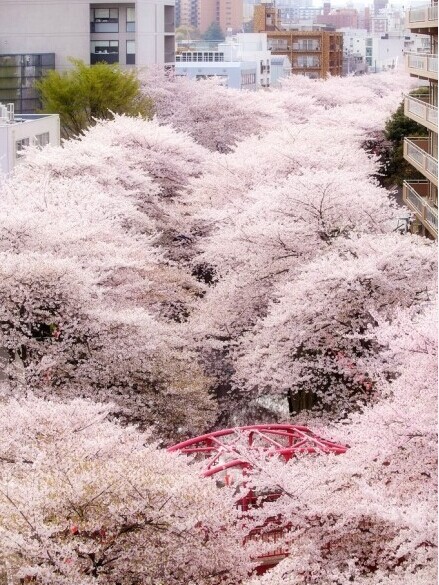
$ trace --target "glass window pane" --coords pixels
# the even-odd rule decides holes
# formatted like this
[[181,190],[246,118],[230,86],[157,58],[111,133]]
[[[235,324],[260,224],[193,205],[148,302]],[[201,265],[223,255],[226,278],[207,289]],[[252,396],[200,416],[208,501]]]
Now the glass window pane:
[[50,141],[49,132],[44,132],[46,133],[39,134],[35,136],[35,142],[36,146],[41,147],[48,145]]
[[135,54],[135,41],[127,41],[127,54]]
[[94,16],[95,20],[98,19],[108,19],[110,16],[110,10],[108,9],[95,9],[94,12]]
[[91,53],[118,53],[118,48],[119,44],[118,41],[110,41],[103,40],[99,41],[91,41]]
[[127,22],[134,22],[135,20],[135,9],[134,7],[130,8],[128,6],[127,11]]

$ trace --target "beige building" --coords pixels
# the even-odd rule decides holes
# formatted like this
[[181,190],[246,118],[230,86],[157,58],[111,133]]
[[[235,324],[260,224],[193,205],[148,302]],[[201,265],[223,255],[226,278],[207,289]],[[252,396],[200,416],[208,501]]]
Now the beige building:
[[35,54],[55,54],[55,69],[64,69],[70,66],[69,57],[80,59],[87,63],[102,61],[119,64],[123,67],[134,65],[142,67],[153,64],[173,63],[175,42],[174,37],[175,24],[174,11],[174,0],[118,0],[114,2],[101,0],[0,0],[0,55],[24,54],[31,56]]
[[338,32],[318,30],[282,30],[280,22],[280,11],[272,4],[260,4],[255,6],[254,17],[254,32],[267,32],[268,46],[273,56],[284,55],[288,57],[291,63],[291,73],[305,75],[311,78],[325,78],[328,74],[341,77],[343,68],[343,34]]
[[412,226],[412,230],[427,236],[437,239],[438,231],[438,55],[438,38],[437,27],[438,23],[437,2],[422,7],[411,9],[406,14],[406,27],[413,33],[429,35],[430,39],[430,49],[426,53],[407,53],[407,68],[411,76],[416,77],[428,84],[430,94],[417,97],[410,95],[405,96],[404,105],[405,115],[427,128],[428,138],[409,137],[404,139],[404,158],[422,174],[424,179],[417,181],[405,181],[403,185],[403,198],[405,203],[415,215],[415,221]]
[[175,0],[176,26],[180,27],[192,27],[195,29],[200,29],[200,14],[199,5],[201,0]]
[[198,29],[201,33],[205,33],[212,23],[216,23],[221,29],[224,34],[241,32],[244,19],[244,0],[175,0],[176,18],[176,26],[192,27]]

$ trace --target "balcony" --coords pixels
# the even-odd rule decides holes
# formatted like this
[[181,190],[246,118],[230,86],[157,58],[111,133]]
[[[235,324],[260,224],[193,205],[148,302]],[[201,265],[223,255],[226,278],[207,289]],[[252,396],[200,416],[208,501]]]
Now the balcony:
[[407,66],[408,72],[412,75],[427,79],[438,80],[438,56],[433,54],[411,53],[407,53]]
[[90,53],[90,64],[93,65],[98,63],[117,64],[119,63],[119,53],[114,52],[110,53]]
[[438,184],[437,174],[438,170],[438,163],[437,158],[435,158],[428,152],[429,146],[429,142],[427,138],[413,138],[404,138],[404,158],[413,166],[422,173],[425,177],[436,185]]
[[415,214],[417,218],[435,238],[437,238],[438,232],[438,215],[437,206],[435,206],[433,202],[428,200],[429,190],[429,185],[428,181],[405,181],[403,184],[403,199],[406,204]]
[[436,28],[438,25],[438,8],[437,3],[432,5],[427,5],[420,7],[411,9],[407,11],[406,16],[406,28],[411,29],[432,28]]
[[429,129],[437,133],[438,129],[438,111],[437,107],[429,104],[427,96],[426,100],[407,95],[404,98],[404,114],[408,117]]

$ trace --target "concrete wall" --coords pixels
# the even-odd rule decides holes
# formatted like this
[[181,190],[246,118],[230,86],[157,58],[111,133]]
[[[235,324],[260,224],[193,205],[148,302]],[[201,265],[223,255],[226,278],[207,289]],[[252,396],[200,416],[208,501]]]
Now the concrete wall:
[[105,0],[96,0],[92,2],[81,0],[0,0],[0,53],[41,53],[54,52],[56,56],[56,68],[61,70],[70,67],[68,57],[74,57],[90,63],[90,4],[107,6],[128,5],[136,5],[136,66],[142,66],[164,63],[165,45],[165,37],[169,36],[173,43],[173,32],[165,33],[165,5],[174,6],[174,0],[119,0],[112,2]]
[[242,88],[247,89],[256,90],[256,73],[257,67],[256,63],[236,62],[209,63],[203,62],[180,62],[175,64],[175,71],[176,75],[186,76],[194,80],[198,77],[206,76],[207,77],[214,76],[224,80],[227,87],[235,89],[241,89],[243,77],[249,74],[253,74],[255,78],[254,85]]

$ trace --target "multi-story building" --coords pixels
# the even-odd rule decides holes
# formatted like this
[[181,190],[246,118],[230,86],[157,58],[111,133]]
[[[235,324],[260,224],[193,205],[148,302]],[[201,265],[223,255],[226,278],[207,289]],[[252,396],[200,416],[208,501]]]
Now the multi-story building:
[[[180,43],[177,48],[175,70],[177,75],[184,74],[190,77],[204,77],[218,76],[223,79],[223,83],[229,87],[241,89],[257,89],[271,86],[271,54],[267,47],[267,35],[263,33],[239,33],[235,36],[227,37],[224,42],[191,41]],[[186,65],[196,63],[197,65]]]
[[359,18],[358,13],[356,9],[349,9],[336,9],[332,10],[327,14],[320,15],[316,17],[315,22],[318,24],[324,24],[331,25],[336,29],[344,27],[357,28],[358,26]]
[[291,73],[305,75],[311,78],[325,78],[329,74],[333,76],[341,76],[343,63],[343,37],[342,33],[314,30],[316,31],[278,31],[267,33],[268,39],[268,47],[274,55],[286,55],[291,63]]
[[29,146],[38,146],[42,147],[48,144],[55,146],[59,146],[60,142],[60,123],[59,116],[55,114],[25,114],[15,115],[13,103],[9,103],[6,105],[0,104],[0,174],[8,174],[18,162],[22,159],[25,148]]
[[175,0],[175,23],[176,27],[184,26],[188,27],[192,27],[197,30],[200,26],[200,19],[199,0]]
[[223,85],[229,88],[243,90],[256,90],[257,66],[255,62],[234,61],[222,62],[210,62],[206,61],[194,62],[185,61],[187,62],[176,62],[175,67],[175,75],[180,76],[185,76],[195,80],[211,78],[215,78]]
[[39,80],[50,70],[55,68],[55,53],[43,53],[41,54],[0,54],[0,102],[14,104],[15,111],[24,114],[31,113],[41,108],[42,105],[37,91],[35,88],[35,82]]
[[254,19],[254,32],[267,32],[268,46],[273,56],[284,55],[288,57],[291,64],[291,73],[305,75],[311,78],[324,78],[329,74],[336,76],[341,76],[343,67],[343,34],[333,31],[313,30],[281,30],[280,18],[281,14],[274,4],[262,4],[255,6]]
[[212,24],[217,24],[224,34],[234,33],[242,31],[244,19],[244,0],[175,0],[176,20],[176,26],[190,26],[200,30],[201,33],[205,33]]
[[427,96],[423,95],[418,97],[411,95],[404,96],[404,114],[424,126],[428,134],[427,138],[419,138],[409,137],[404,139],[404,158],[423,175],[424,179],[416,181],[405,181],[403,185],[403,200],[416,217],[411,229],[427,236],[437,239],[438,231],[438,37],[437,28],[438,22],[437,1],[429,5],[409,10],[406,15],[406,26],[412,33],[429,35],[430,41],[430,49],[426,53],[407,53],[407,68],[411,76],[418,78],[428,85],[429,91]]
[[95,0],[91,1],[79,0],[0,0],[0,54],[23,54],[31,56],[46,53],[53,53],[55,57],[55,68],[62,70],[71,67],[70,58],[80,59],[89,64],[104,61],[110,63],[117,63],[123,67],[135,65],[139,67],[155,64],[174,63],[174,9],[174,0]]
[[405,41],[406,42],[404,33],[402,31],[398,33],[377,34],[367,35],[365,40],[366,46],[366,62],[369,72],[373,73],[377,73],[398,67],[403,62]]

